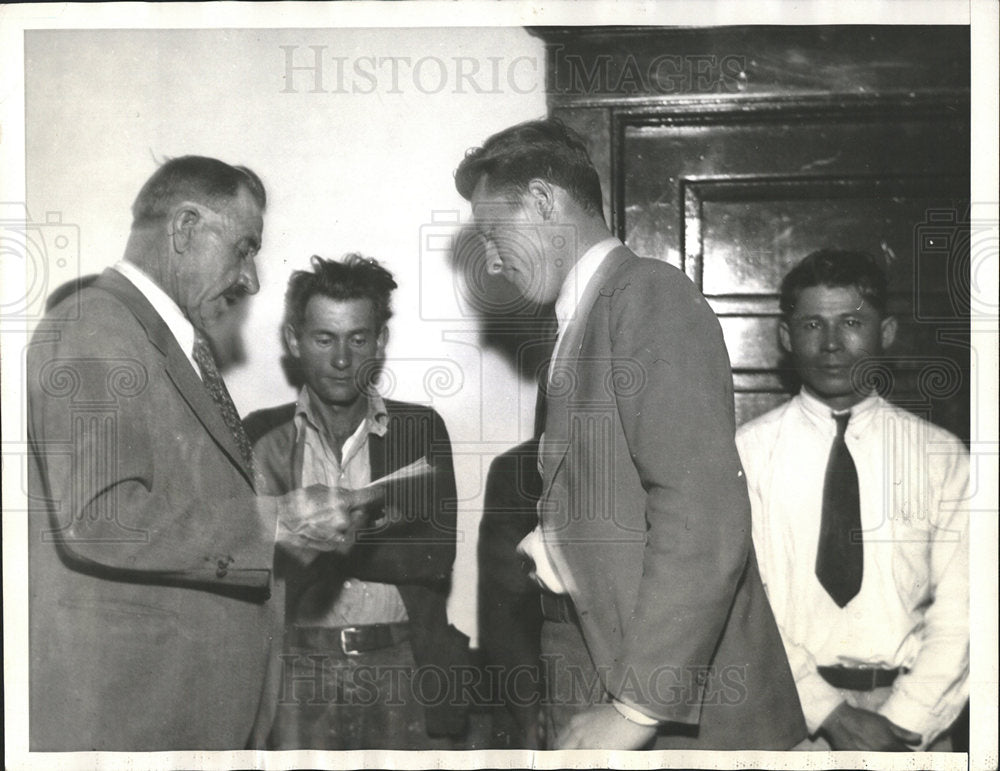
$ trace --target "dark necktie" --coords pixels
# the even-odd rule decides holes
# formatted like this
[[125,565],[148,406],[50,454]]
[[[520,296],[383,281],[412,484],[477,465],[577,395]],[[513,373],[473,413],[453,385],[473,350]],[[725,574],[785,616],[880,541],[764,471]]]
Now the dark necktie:
[[203,383],[237,444],[248,471],[253,470],[253,459],[251,446],[237,411],[222,377],[217,369],[213,355],[207,341],[201,334],[196,332],[193,355],[201,373]]
[[845,442],[845,432],[851,414],[832,415],[837,423],[837,432],[830,451],[824,482],[821,525],[816,564],[816,574],[821,584],[840,607],[844,607],[860,590],[863,574],[863,549],[858,481],[856,466]]

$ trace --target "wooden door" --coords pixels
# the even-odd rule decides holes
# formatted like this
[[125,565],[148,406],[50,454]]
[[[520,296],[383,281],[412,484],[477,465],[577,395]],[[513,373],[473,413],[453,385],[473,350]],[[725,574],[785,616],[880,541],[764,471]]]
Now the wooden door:
[[[638,254],[675,263],[699,286],[720,318],[733,364],[737,419],[739,424],[781,403],[798,387],[777,342],[778,288],[782,276],[805,255],[819,247],[869,251],[886,266],[890,281],[890,309],[901,321],[897,343],[864,371],[869,381],[893,401],[969,439],[969,133],[967,29],[859,28],[742,30],[604,30],[570,34],[549,32],[551,111],[585,133],[603,178],[611,227]],[[666,51],[682,51],[669,61],[716,62],[721,85],[734,60],[742,66],[733,93],[638,93],[565,92],[567,61],[592,76],[587,82],[599,88],[626,82],[614,72],[664,72],[645,66]],[[932,38],[938,40],[937,54],[928,53]],[[756,86],[739,89],[740,77]]]

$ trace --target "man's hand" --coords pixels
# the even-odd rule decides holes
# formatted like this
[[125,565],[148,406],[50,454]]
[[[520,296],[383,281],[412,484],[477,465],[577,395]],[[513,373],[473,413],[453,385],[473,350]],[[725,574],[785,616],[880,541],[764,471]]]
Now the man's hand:
[[377,504],[380,496],[378,491],[370,489],[352,491],[328,488],[324,485],[313,485],[306,488],[297,489],[277,498],[278,510],[278,525],[277,542],[293,550],[332,551],[346,553],[352,547],[354,533],[365,519],[370,510]]
[[854,707],[844,701],[829,715],[820,727],[820,733],[824,735],[834,750],[899,751],[911,751],[922,742],[922,735],[901,728],[880,714]]
[[601,749],[634,750],[644,748],[654,737],[657,731],[657,726],[645,726],[632,722],[619,713],[612,704],[598,704],[579,714],[572,717],[566,730],[556,738],[556,749]]

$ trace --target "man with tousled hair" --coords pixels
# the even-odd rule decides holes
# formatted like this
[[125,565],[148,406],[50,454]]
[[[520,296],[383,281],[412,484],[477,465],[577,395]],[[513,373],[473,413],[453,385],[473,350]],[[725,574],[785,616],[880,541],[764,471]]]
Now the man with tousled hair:
[[339,262],[312,257],[311,271],[294,271],[286,295],[283,340],[302,384],[297,402],[252,414],[245,422],[269,493],[278,494],[316,483],[354,490],[423,458],[433,467],[433,476],[390,491],[382,509],[353,523],[346,554],[321,556],[306,567],[289,561],[286,572],[290,587],[286,653],[283,657],[283,685],[272,741],[276,749],[451,749],[465,728],[465,710],[457,685],[466,652],[466,638],[447,623],[446,602],[455,550],[456,493],[450,442],[442,418],[431,408],[382,398],[373,386],[387,346],[391,291],[397,287],[390,273],[374,261],[352,253]]

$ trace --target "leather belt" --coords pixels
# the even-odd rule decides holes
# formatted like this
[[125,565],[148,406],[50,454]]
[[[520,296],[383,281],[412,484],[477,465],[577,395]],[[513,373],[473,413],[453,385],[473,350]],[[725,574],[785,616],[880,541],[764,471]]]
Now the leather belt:
[[870,668],[852,668],[840,666],[818,666],[817,671],[826,682],[837,688],[864,692],[871,691],[877,688],[891,686],[902,670],[898,668],[892,669]]
[[540,597],[540,604],[543,618],[549,621],[560,623],[576,623],[578,619],[572,599],[568,595],[556,594],[542,590]]
[[394,622],[340,627],[306,627],[296,625],[296,634],[299,643],[318,650],[339,649],[343,654],[351,656],[390,647],[410,639],[410,626],[408,622]]

